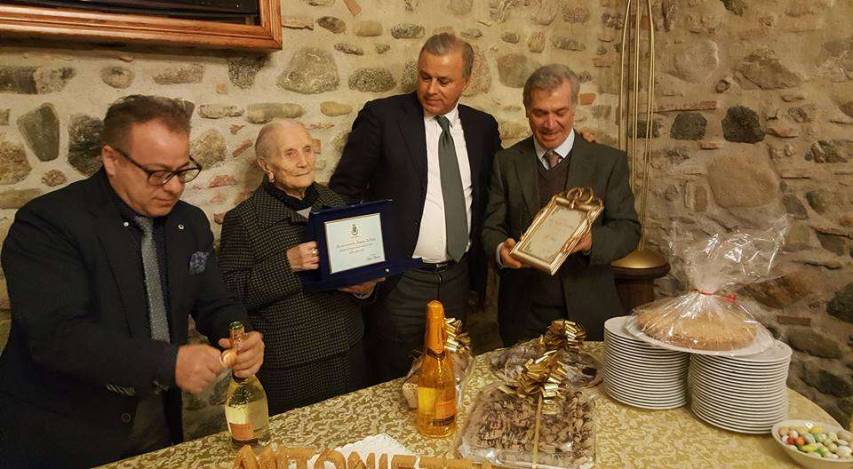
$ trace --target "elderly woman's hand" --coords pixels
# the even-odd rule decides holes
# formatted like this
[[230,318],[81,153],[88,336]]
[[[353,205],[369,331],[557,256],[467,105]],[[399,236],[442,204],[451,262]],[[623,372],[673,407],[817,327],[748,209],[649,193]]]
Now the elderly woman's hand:
[[369,297],[372,293],[377,283],[386,280],[383,278],[378,279],[369,281],[358,284],[340,288],[339,290],[343,292],[350,293],[354,295],[359,298],[364,298]]
[[300,271],[317,269],[319,265],[319,257],[316,242],[312,241],[297,245],[287,250],[286,254],[292,270],[295,271]]

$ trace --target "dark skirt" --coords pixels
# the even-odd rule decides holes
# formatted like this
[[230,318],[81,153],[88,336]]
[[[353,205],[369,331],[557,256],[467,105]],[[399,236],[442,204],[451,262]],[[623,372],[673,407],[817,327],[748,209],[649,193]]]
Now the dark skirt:
[[346,352],[295,366],[282,368],[272,368],[262,367],[257,374],[264,388],[268,398],[270,415],[276,415],[292,409],[309,405],[363,388],[367,385],[364,340],[360,340]]

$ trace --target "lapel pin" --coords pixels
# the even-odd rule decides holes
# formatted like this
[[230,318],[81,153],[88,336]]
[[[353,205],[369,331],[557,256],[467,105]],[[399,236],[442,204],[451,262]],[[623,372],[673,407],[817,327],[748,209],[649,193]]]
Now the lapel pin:
[[124,220],[123,225],[125,228],[129,227],[129,222],[125,221]]
[[182,224],[178,224],[177,226],[178,230],[184,230],[184,225]]

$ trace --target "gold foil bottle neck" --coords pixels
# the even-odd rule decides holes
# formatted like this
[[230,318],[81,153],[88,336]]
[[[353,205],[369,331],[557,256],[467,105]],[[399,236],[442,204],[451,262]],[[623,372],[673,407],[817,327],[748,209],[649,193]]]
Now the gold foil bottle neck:
[[425,344],[425,348],[429,351],[439,354],[444,351],[444,330],[445,318],[443,304],[436,300],[432,300],[427,304],[426,319]]

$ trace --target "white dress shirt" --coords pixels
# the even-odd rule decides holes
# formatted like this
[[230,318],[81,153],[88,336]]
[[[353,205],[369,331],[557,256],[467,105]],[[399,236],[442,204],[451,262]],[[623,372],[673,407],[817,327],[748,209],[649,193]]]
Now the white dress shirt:
[[[424,119],[427,153],[427,188],[425,202],[421,220],[418,238],[414,251],[413,256],[422,258],[424,262],[431,263],[444,262],[448,260],[446,237],[446,230],[438,151],[439,140],[442,130],[434,115],[425,113]],[[450,132],[453,139],[462,182],[462,186],[466,204],[467,224],[469,234],[471,227],[471,209],[473,200],[471,174],[464,134],[459,116],[458,105],[445,115],[450,124]],[[470,235],[468,246],[470,249]]]
[[[568,136],[560,145],[553,149],[559,156],[558,164],[571,152],[575,139],[575,133],[573,128]],[[545,155],[548,150],[539,144],[535,137],[533,139],[534,142],[535,152],[540,162],[546,170],[550,169],[550,166]],[[504,243],[502,242],[496,247],[496,261],[499,268],[503,268],[500,253]]]

